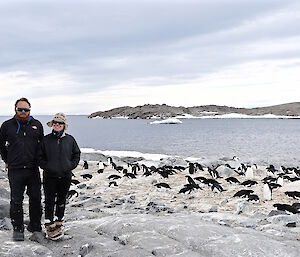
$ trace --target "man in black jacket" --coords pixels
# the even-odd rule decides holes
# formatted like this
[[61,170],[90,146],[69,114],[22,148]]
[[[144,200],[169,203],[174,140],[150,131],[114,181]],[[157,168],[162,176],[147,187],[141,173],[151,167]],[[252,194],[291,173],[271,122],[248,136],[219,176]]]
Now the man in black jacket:
[[30,115],[30,110],[31,106],[29,102],[26,98],[21,98],[16,101],[15,106],[15,113],[14,117],[6,121],[1,125],[0,132],[0,150],[1,156],[5,164],[5,170],[8,170],[8,177],[11,191],[10,212],[11,221],[13,226],[13,239],[16,241],[24,241],[24,228],[23,203],[25,187],[28,187],[26,192],[29,197],[29,210],[30,222],[27,228],[30,232],[41,231],[41,218],[42,214],[41,199],[41,181],[38,166],[38,151],[40,142],[43,140],[43,128],[41,123]]

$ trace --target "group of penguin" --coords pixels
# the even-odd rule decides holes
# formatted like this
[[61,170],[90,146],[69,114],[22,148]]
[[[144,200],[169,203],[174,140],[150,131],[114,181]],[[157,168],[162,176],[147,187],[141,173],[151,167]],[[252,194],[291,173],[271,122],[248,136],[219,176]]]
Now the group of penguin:
[[[105,168],[109,166],[118,173],[107,176],[109,182],[108,186],[118,186],[117,180],[126,177],[129,179],[136,179],[138,175],[146,176],[147,177],[158,173],[162,178],[166,179],[171,176],[188,169],[189,175],[185,175],[187,183],[179,190],[178,194],[190,193],[195,190],[203,190],[205,186],[209,187],[214,193],[221,193],[226,190],[218,179],[222,178],[219,174],[218,169],[221,165],[206,167],[196,162],[195,163],[189,162],[188,167],[166,165],[159,167],[151,166],[149,167],[143,164],[140,165],[136,163],[127,163],[126,167],[116,164],[111,157],[108,157],[107,162],[98,161],[98,174],[103,173]],[[266,169],[268,175],[262,179],[262,183],[264,183],[263,192],[263,196],[264,200],[272,200],[272,192],[277,189],[283,186],[284,181],[294,182],[295,181],[300,180],[300,169],[293,167],[287,168],[281,165],[278,171],[273,165],[269,165]],[[258,184],[258,182],[254,180],[254,170],[257,169],[257,165],[246,165],[241,163],[239,167],[235,168],[226,163],[224,166],[230,169],[239,177],[247,179],[241,183],[236,177],[230,176],[224,179],[228,184],[235,184],[247,187],[236,192],[232,197],[242,197],[247,198],[247,201],[254,202],[260,202],[258,195],[254,194],[254,191],[248,188]],[[277,203],[273,205],[277,210],[295,214],[300,212],[300,202],[296,202],[291,205],[282,203]],[[300,191],[286,191],[285,195],[297,201],[300,200]],[[171,189],[170,185],[165,182],[154,183],[154,187],[161,188]],[[93,175],[89,174],[82,174],[82,179],[91,179]],[[74,190],[70,190],[69,194],[69,198],[79,193]],[[84,160],[83,166],[84,170],[89,168],[88,162]],[[72,184],[76,185],[81,182],[75,179],[72,179]],[[199,173],[204,176],[195,176]]]

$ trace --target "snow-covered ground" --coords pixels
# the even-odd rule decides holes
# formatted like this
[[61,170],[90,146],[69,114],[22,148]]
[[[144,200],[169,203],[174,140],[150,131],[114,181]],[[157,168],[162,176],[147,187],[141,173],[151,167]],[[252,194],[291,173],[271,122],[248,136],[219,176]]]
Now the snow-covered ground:
[[[292,182],[285,178],[282,188],[272,190],[272,200],[264,200],[262,179],[268,175],[277,177],[280,171],[276,171],[274,175],[267,171],[267,166],[251,166],[253,173],[247,173],[256,184],[250,187],[228,183],[225,178],[234,177],[242,182],[248,179],[245,175],[238,175],[241,164],[237,159],[219,161],[205,164],[204,171],[198,170],[193,174],[189,173],[188,162],[184,160],[168,158],[156,160],[144,160],[133,157],[120,158],[115,156],[112,161],[124,171],[115,170],[103,154],[95,153],[83,153],[83,158],[89,161],[89,169],[83,169],[83,159],[74,172],[78,184],[70,188],[78,192],[78,196],[73,196],[66,207],[65,226],[65,237],[62,241],[52,242],[42,237],[30,238],[32,234],[26,231],[25,242],[12,242],[11,237],[12,231],[8,217],[9,197],[9,187],[6,173],[1,172],[0,179],[0,256],[120,256],[124,257],[139,256],[227,256],[300,256],[300,214],[290,214],[277,210],[272,204],[279,203],[292,204],[300,201],[284,195],[286,191],[300,191],[300,180]],[[134,173],[134,168],[128,166],[128,162],[138,163],[140,167],[143,163],[149,167],[153,164],[157,167],[172,165],[174,172],[165,179],[159,172],[151,172],[147,177],[142,170],[136,170],[135,179],[125,175],[124,168],[130,173]],[[225,191],[212,190],[210,186],[199,182],[195,177],[213,178],[208,171],[208,167],[216,169],[222,178],[215,178]],[[259,202],[249,202],[246,198],[232,197],[240,189],[251,189],[260,198]],[[178,193],[188,182],[186,175],[192,177],[199,188],[186,193]],[[24,210],[26,220],[28,217],[28,199],[25,198]],[[167,183],[170,188],[157,188],[157,183]],[[84,174],[91,174],[92,178],[83,179]],[[111,175],[119,175],[117,179],[107,179]],[[184,170],[174,169],[175,166],[184,166]],[[290,174],[291,177],[297,178],[297,174]],[[116,185],[110,184],[114,180]]]

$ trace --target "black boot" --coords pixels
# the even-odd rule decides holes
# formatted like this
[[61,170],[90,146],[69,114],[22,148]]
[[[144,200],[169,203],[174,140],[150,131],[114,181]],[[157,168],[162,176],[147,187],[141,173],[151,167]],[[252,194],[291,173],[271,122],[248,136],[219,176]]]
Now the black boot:
[[13,231],[13,240],[16,241],[24,241],[24,232],[17,231]]

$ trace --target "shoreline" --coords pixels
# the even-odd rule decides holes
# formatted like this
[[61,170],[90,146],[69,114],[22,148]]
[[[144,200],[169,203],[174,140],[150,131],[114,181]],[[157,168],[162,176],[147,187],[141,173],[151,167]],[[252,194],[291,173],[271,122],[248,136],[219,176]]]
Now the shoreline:
[[111,156],[117,158],[134,158],[138,159],[141,158],[147,161],[154,161],[152,162],[157,165],[161,162],[159,160],[168,159],[173,162],[182,162],[180,163],[189,162],[198,162],[207,165],[217,163],[215,164],[222,163],[233,160],[235,158],[246,164],[268,165],[272,164],[277,166],[284,165],[297,167],[300,166],[300,159],[293,158],[287,161],[282,161],[278,159],[274,158],[269,160],[262,160],[256,157],[250,158],[242,158],[237,155],[229,157],[230,156],[206,156],[208,157],[203,156],[199,157],[191,156],[186,157],[177,155],[164,154],[156,153],[145,153],[137,151],[133,151],[129,150],[128,151],[116,150],[98,150],[93,148],[83,147],[82,146],[81,151],[83,157],[81,158],[87,160],[96,161],[100,159],[104,155]]

